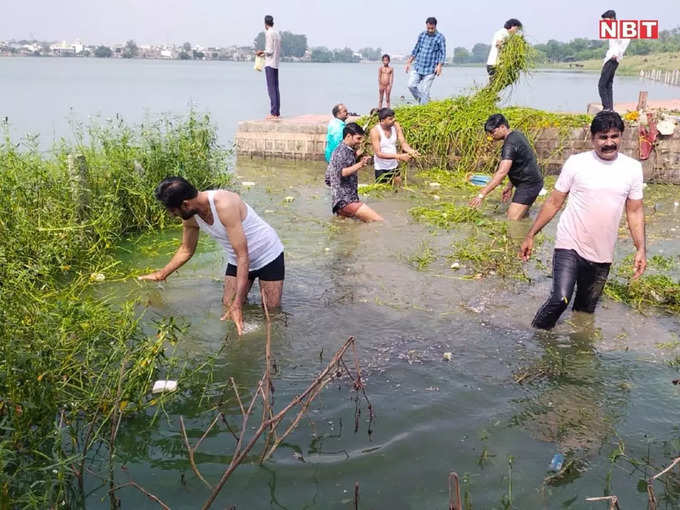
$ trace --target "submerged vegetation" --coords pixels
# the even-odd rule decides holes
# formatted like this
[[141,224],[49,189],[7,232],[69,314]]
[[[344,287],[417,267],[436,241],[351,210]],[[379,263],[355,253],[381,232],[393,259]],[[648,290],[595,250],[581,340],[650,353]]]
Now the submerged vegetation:
[[0,147],[0,322],[5,325],[0,333],[0,508],[81,507],[85,496],[83,480],[91,452],[103,448],[113,459],[117,433],[123,416],[157,405],[164,397],[153,399],[148,395],[152,381],[159,378],[176,379],[189,368],[172,356],[172,348],[181,330],[170,318],[157,324],[155,335],[143,334],[133,302],[114,308],[94,296],[91,288],[114,274],[116,265],[110,255],[115,245],[127,235],[162,226],[169,220],[152,196],[155,185],[168,174],[181,174],[200,187],[227,183],[225,152],[217,148],[214,128],[209,119],[192,113],[185,118],[168,118],[132,129],[117,118],[104,124],[76,130],[73,142],[59,141],[48,155],[43,155],[33,143],[16,144],[6,136]]

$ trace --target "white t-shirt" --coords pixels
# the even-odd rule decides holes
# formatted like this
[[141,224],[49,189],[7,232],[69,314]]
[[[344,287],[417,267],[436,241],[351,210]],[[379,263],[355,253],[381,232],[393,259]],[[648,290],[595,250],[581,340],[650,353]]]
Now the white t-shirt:
[[556,190],[569,194],[566,208],[562,213],[558,224],[555,248],[562,249],[573,249],[582,257],[592,262],[601,263],[612,263],[615,245],[622,213],[627,199],[639,200],[643,198],[643,178],[642,167],[639,161],[620,153],[614,161],[603,161],[594,151],[590,151],[570,156],[565,162],[555,186]]
[[609,39],[609,43],[608,50],[605,57],[604,61],[605,63],[613,57],[617,57],[617,61],[620,63],[627,48],[630,43],[631,39]]
[[510,34],[508,30],[503,28],[494,33],[493,39],[491,43],[491,49],[490,49],[487,61],[487,65],[496,66],[497,64],[499,49],[497,45],[500,42],[504,41]]

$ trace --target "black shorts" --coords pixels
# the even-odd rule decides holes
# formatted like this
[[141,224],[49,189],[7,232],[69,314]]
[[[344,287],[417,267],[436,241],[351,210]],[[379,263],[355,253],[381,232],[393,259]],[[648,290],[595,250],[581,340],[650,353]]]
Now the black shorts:
[[[281,252],[279,256],[271,262],[263,267],[249,272],[248,279],[252,281],[257,278],[263,281],[280,281],[284,280],[285,275],[284,252]],[[228,263],[225,275],[236,277],[237,275],[237,266]]]
[[532,183],[521,183],[517,185],[512,199],[512,203],[516,203],[531,206],[535,201],[539,193],[543,187],[543,180]]
[[376,183],[384,183],[391,182],[394,178],[399,176],[400,172],[398,168],[393,169],[383,170],[375,169],[375,179]]

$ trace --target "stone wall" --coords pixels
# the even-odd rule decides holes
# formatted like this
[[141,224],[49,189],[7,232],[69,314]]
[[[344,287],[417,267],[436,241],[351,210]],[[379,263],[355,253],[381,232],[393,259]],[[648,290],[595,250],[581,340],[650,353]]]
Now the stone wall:
[[[592,149],[590,141],[590,133],[588,128],[575,128],[566,137],[566,141],[559,133],[558,128],[546,128],[536,139],[535,147],[541,168],[549,174],[554,174],[558,173],[563,163],[569,155]],[[676,129],[674,134],[668,136],[658,135],[654,150],[646,161],[642,161],[645,181],[650,182],[680,184],[680,129]],[[636,159],[639,159],[639,132],[637,126],[627,126],[623,136],[621,151],[625,154]]]
[[[238,157],[275,158],[322,161],[324,157],[326,130],[329,116],[312,115],[277,121],[245,121],[239,123],[235,143]],[[541,168],[548,173],[558,173],[563,163],[569,155],[591,149],[589,128],[576,128],[565,135],[560,135],[558,128],[547,128],[537,137],[535,146]],[[649,159],[643,162],[645,181],[652,182],[680,184],[680,129],[676,127],[674,134],[670,136],[659,136]],[[624,133],[622,152],[634,158],[639,158],[639,135],[637,126],[628,126]]]

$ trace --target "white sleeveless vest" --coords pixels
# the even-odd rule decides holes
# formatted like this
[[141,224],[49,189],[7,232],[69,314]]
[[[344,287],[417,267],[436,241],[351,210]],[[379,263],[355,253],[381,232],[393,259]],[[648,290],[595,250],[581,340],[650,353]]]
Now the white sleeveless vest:
[[[246,203],[247,212],[246,217],[242,222],[242,227],[246,238],[249,258],[249,271],[257,270],[265,266],[277,258],[283,251],[283,246],[274,229],[267,223]],[[201,231],[205,231],[214,238],[225,250],[229,264],[237,265],[236,254],[228,238],[226,230],[219,217],[214,204],[214,194],[216,190],[207,191],[211,210],[213,217],[213,225],[208,225],[197,213],[194,217]]]

